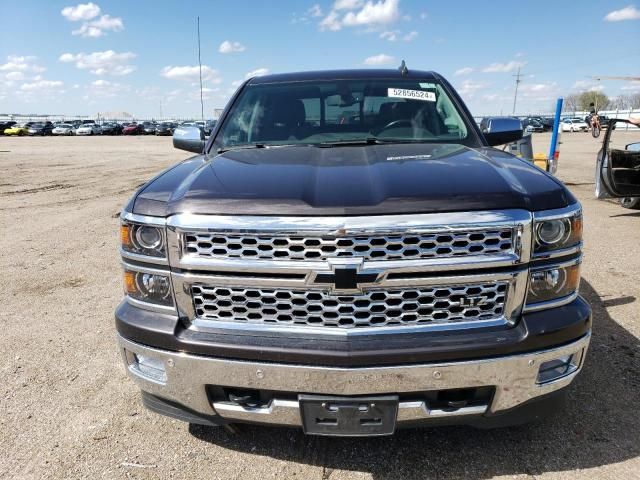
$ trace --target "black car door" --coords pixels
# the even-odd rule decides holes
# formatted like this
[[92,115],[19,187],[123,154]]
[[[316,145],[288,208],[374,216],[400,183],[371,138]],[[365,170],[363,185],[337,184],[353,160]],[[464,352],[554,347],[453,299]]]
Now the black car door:
[[611,119],[600,151],[597,158],[596,181],[596,196],[601,199],[608,196],[617,198],[626,197],[640,197],[640,130],[626,120],[618,119]]

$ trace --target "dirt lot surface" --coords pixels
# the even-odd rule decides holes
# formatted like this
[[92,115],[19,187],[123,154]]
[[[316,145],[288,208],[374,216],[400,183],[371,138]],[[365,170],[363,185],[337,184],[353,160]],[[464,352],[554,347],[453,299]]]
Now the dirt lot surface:
[[[164,167],[187,155],[171,148],[171,138],[138,137],[54,138],[0,138],[0,280],[2,304],[0,308],[0,478],[183,478],[250,479],[254,478],[347,479],[475,478],[614,479],[640,478],[640,347],[640,257],[639,252],[640,212],[623,209],[614,202],[593,200],[592,173],[598,142],[585,133],[564,134],[559,176],[583,203],[585,214],[585,253],[581,291],[594,309],[594,334],[585,369],[571,388],[569,406],[562,414],[538,424],[496,431],[450,428],[401,431],[391,438],[347,440],[304,437],[298,430],[249,427],[243,436],[231,436],[221,429],[194,427],[150,413],[142,408],[137,388],[127,379],[116,348],[113,311],[121,298],[120,264],[117,249],[118,212],[136,187]],[[535,136],[535,150],[547,151],[548,134]]]

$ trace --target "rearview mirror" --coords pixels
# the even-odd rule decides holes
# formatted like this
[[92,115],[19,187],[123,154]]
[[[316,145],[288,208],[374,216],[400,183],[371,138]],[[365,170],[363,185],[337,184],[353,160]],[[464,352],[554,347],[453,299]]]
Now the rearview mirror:
[[173,134],[173,147],[179,149],[195,153],[203,153],[205,145],[205,135],[203,130],[197,127],[187,126],[185,127],[180,127],[176,128]]
[[523,130],[521,121],[519,119],[512,117],[485,117],[481,123],[481,130],[487,142],[490,146],[495,146],[514,142],[521,139],[523,135]]

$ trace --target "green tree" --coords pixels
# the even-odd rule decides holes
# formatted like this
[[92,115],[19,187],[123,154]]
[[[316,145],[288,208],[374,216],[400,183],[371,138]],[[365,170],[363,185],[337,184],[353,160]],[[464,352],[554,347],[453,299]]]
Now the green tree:
[[591,104],[594,104],[596,110],[602,110],[606,109],[609,103],[609,99],[604,93],[597,91],[585,91],[580,94],[578,98],[578,105],[581,110],[587,111],[591,110]]

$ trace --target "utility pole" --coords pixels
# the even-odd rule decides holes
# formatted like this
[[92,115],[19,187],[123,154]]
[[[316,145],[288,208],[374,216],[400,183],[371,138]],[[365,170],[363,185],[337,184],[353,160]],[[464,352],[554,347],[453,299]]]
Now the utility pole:
[[516,78],[516,83],[515,90],[513,108],[512,115],[515,115],[516,110],[516,106],[518,90],[519,83],[521,83],[521,80],[520,67],[518,67],[518,70],[516,75],[512,75]]
[[204,122],[204,117],[203,96],[202,73],[201,55],[200,40],[199,15],[197,18],[197,27],[198,49],[199,72],[200,82],[200,91],[201,113],[201,118]]
[[160,105],[160,117],[162,120],[163,116],[162,105],[162,101],[161,98],[159,103],[160,103],[159,107]]

